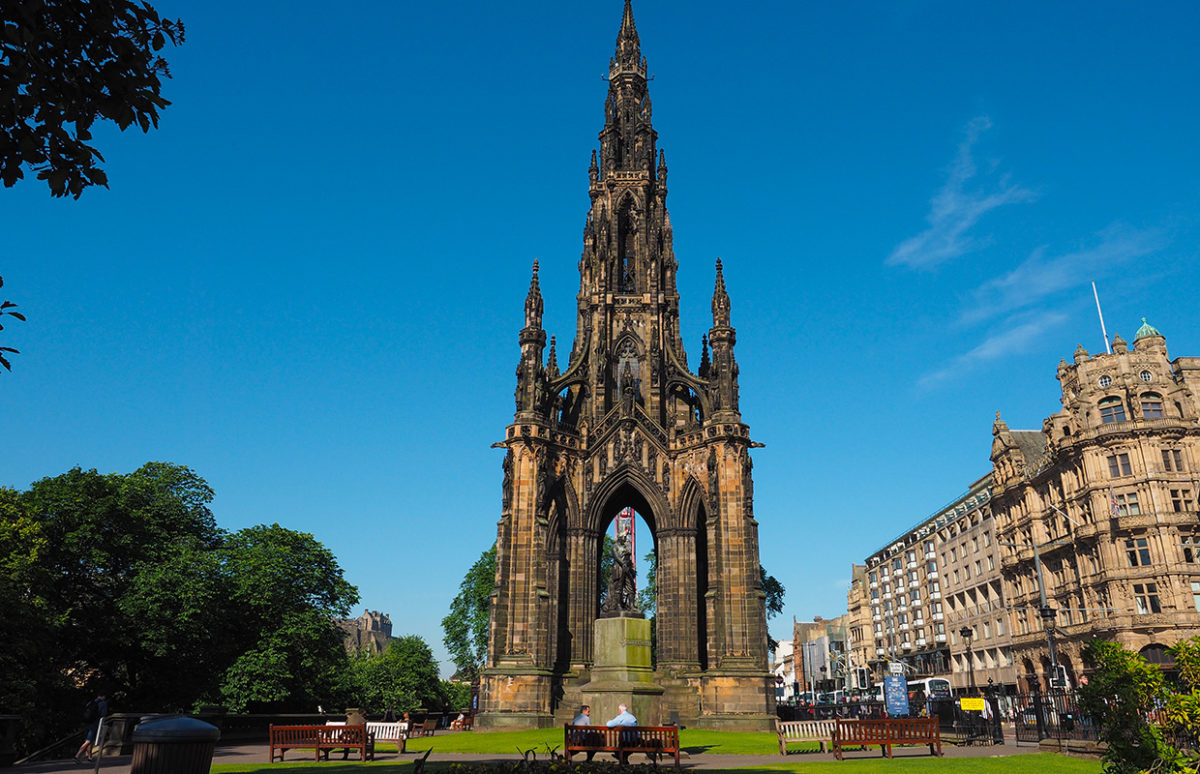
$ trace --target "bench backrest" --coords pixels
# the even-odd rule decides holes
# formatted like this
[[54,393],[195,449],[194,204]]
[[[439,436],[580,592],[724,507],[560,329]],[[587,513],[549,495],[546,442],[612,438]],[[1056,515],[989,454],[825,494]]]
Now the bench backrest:
[[576,726],[567,723],[564,727],[565,746],[569,748],[576,747],[591,749],[613,749],[624,748],[628,749],[647,748],[673,750],[678,748],[678,728],[673,726],[664,727],[630,726],[607,727],[603,726]]
[[835,718],[825,720],[789,721],[778,721],[777,731],[785,740],[802,741],[808,741],[831,738],[837,721]]
[[935,718],[917,718],[911,719],[894,718],[890,719],[837,719],[834,740],[844,745],[863,744],[885,744],[917,742],[927,742],[940,738],[939,729]]

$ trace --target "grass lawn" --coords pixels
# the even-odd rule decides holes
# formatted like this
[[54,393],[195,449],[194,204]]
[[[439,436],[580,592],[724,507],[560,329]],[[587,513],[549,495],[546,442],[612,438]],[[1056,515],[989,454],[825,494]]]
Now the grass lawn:
[[[889,760],[876,758],[838,762],[804,762],[793,757],[785,763],[726,770],[703,769],[704,774],[719,774],[723,771],[744,774],[753,771],[776,771],[800,774],[876,774],[883,772],[906,774],[1024,774],[1031,771],[1040,774],[1099,774],[1099,762],[1078,760],[1052,754],[1025,754],[1011,757],[943,759],[927,757]],[[319,770],[328,774],[351,774],[368,767],[379,774],[405,774],[412,769],[412,758],[401,762],[355,762],[259,763],[214,765],[211,770],[215,774],[288,774],[302,771]],[[450,765],[431,758],[426,771],[445,773]],[[672,771],[670,766],[661,769],[664,773]],[[615,764],[611,767],[615,773],[620,771]]]
[[[864,774],[880,772],[946,774],[1099,774],[1099,762],[1077,760],[1051,754],[1027,754],[1006,757],[941,759],[923,756],[889,761],[880,757],[877,749],[871,757],[841,762],[806,761],[804,755],[779,756],[777,739],[773,734],[712,731],[697,729],[683,729],[680,733],[681,747],[700,762],[705,754],[772,756],[771,762],[765,764],[748,759],[744,768],[734,768],[729,771],[779,771],[805,774]],[[415,754],[433,749],[426,771],[432,774],[446,771],[450,763],[438,760],[438,754],[460,753],[516,755],[519,751],[536,750],[539,761],[548,760],[548,750],[562,747],[563,734],[561,728],[523,731],[484,733],[450,733],[410,740],[407,747],[409,752],[401,759],[393,758],[395,745],[379,744],[379,752],[388,753],[388,760],[367,763],[334,761],[320,763],[310,762],[218,764],[212,766],[212,774],[286,774],[303,770],[318,769],[329,774],[346,774],[368,768],[381,773],[406,774],[411,771]],[[797,750],[801,747],[793,744],[788,750]],[[301,751],[295,751],[297,758],[305,754]]]

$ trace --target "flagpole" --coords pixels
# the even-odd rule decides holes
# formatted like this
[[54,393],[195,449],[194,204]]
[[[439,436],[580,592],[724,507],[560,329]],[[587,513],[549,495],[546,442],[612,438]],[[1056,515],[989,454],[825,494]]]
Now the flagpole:
[[1106,330],[1095,282],[1093,280],[1092,285],[1093,291],[1104,340],[1107,354],[1112,354],[1112,352]]

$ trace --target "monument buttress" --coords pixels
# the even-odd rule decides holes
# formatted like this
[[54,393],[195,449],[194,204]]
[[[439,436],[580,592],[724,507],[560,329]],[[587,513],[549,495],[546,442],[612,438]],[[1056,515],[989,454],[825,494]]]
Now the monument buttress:
[[763,730],[774,727],[774,691],[767,660],[764,596],[760,586],[757,523],[753,516],[752,441],[740,414],[734,327],[720,259],[716,263],[712,326],[701,342],[700,366],[692,373],[681,337],[671,222],[666,206],[667,164],[653,128],[647,74],[630,2],[626,2],[609,73],[604,125],[589,168],[590,207],[584,224],[575,338],[565,368],[559,371],[557,342],[542,329],[543,303],[535,260],[521,333],[514,418],[499,446],[505,448],[502,510],[497,532],[497,570],[489,634],[489,652],[481,683],[479,729],[545,727],[569,720],[591,677],[603,534],[621,509],[632,506],[649,526],[657,556],[657,683],[665,690],[642,724],[664,723],[673,712],[691,726]]

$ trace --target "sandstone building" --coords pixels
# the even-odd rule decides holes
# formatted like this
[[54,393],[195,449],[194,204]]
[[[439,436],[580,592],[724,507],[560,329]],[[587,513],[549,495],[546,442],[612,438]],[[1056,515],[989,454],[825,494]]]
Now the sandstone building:
[[[1115,640],[1159,663],[1166,661],[1165,648],[1183,638],[1200,634],[1200,530],[1195,499],[1200,458],[1200,404],[1195,393],[1200,385],[1200,358],[1168,358],[1165,339],[1153,326],[1142,324],[1131,348],[1118,335],[1112,343],[1113,353],[1092,356],[1080,347],[1070,364],[1061,361],[1057,374],[1062,390],[1062,408],[1035,431],[1012,430],[998,416],[993,427],[993,511],[999,540],[1016,545],[1006,549],[1002,564],[1007,593],[1012,605],[1013,647],[1023,686],[1046,683],[1052,664],[1046,624],[1055,641],[1057,663],[1065,667],[1070,684],[1077,683],[1082,669],[1081,648],[1095,637]],[[1036,564],[1041,560],[1046,602],[1043,607]]]
[[490,619],[488,657],[481,681],[480,728],[545,727],[569,721],[591,676],[602,537],[607,526],[624,507],[633,507],[649,525],[657,557],[657,685],[663,689],[657,718],[638,718],[644,722],[664,721],[674,713],[691,726],[751,729],[771,728],[774,706],[773,678],[767,666],[764,596],[760,587],[757,523],[754,518],[750,429],[742,423],[730,299],[717,261],[711,328],[700,344],[699,364],[693,372],[681,338],[672,229],[666,206],[667,166],[653,126],[646,63],[628,0],[610,65],[603,128],[589,168],[590,207],[584,226],[574,343],[560,368],[556,341],[542,329],[543,302],[535,263],[521,332],[514,419],[505,432],[501,513],[497,533],[497,572]]
[[[854,565],[848,599],[850,647],[855,665],[870,667],[873,681],[881,679],[891,661],[903,662],[907,678],[947,677],[957,689],[970,689],[973,665],[976,686],[986,685],[989,677],[995,685],[1016,685],[998,550],[990,507],[991,489],[990,475],[973,482],[968,491],[869,557],[864,565]],[[963,627],[970,628],[972,636],[964,639],[959,634]]]

